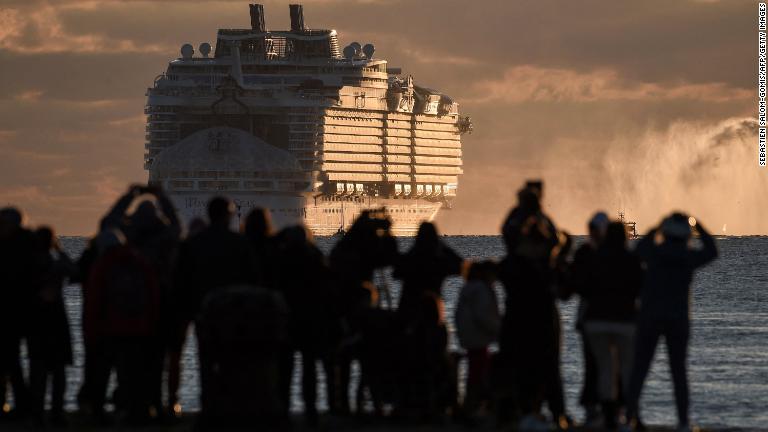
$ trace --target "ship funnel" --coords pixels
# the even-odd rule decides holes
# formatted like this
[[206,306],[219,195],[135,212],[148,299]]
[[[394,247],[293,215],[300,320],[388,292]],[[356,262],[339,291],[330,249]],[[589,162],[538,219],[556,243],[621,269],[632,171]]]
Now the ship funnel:
[[291,31],[296,31],[300,32],[305,30],[304,20],[303,13],[303,6],[299,4],[289,4],[290,11],[291,25]]
[[251,25],[253,31],[264,33],[265,31],[265,23],[264,16],[263,5],[259,4],[249,4],[250,11]]

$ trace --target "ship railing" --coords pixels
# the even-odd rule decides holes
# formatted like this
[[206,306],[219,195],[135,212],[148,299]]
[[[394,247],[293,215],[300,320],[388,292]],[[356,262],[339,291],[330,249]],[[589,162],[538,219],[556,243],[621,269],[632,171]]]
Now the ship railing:
[[176,132],[177,130],[175,123],[171,121],[161,122],[156,122],[152,121],[154,122],[148,123],[145,127],[145,131],[150,132]]

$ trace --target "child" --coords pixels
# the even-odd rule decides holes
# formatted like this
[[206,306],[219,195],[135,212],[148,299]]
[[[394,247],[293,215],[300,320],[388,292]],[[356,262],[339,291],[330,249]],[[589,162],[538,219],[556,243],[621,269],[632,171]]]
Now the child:
[[460,345],[466,349],[469,363],[464,407],[467,414],[472,415],[489,399],[489,391],[490,354],[487,347],[497,340],[501,322],[496,295],[493,287],[496,271],[496,264],[490,261],[483,261],[472,264],[467,275],[467,282],[460,294],[455,314],[455,323]]
[[66,277],[74,274],[75,266],[60,248],[52,230],[46,227],[41,227],[35,233],[38,248],[36,261],[37,275],[34,285],[34,295],[31,306],[31,324],[29,342],[30,376],[34,413],[40,423],[44,423],[45,398],[48,376],[52,377],[52,396],[51,421],[55,426],[64,424],[63,411],[63,400],[66,382],[65,366],[72,363],[72,355],[70,333],[62,293],[62,288]]

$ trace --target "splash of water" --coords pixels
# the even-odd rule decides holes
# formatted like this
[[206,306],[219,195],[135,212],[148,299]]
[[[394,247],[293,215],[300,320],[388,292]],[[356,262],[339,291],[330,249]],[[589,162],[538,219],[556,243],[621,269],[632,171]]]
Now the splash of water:
[[646,229],[658,222],[664,214],[674,210],[683,210],[693,215],[709,227],[722,226],[724,233],[728,224],[728,234],[768,234],[768,170],[757,166],[757,121],[751,118],[733,118],[711,125],[687,122],[674,123],[665,131],[649,131],[634,141],[625,138],[611,146],[605,154],[604,168],[613,187],[610,192],[614,201]]
[[672,211],[680,210],[689,213],[710,230],[730,235],[768,234],[768,169],[757,167],[757,125],[754,118],[733,118],[714,123],[679,121],[662,130],[651,128],[640,134],[629,134],[605,141],[592,142],[570,139],[518,153],[528,158],[518,162],[513,158],[502,160],[503,164],[467,168],[467,175],[461,178],[461,191],[453,210],[441,212],[438,222],[446,232],[497,234],[501,221],[515,201],[515,191],[528,177],[545,179],[544,207],[560,227],[574,233],[586,234],[586,222],[596,210],[604,210],[616,218],[618,210],[624,211],[627,218],[637,222],[639,232],[644,233]]

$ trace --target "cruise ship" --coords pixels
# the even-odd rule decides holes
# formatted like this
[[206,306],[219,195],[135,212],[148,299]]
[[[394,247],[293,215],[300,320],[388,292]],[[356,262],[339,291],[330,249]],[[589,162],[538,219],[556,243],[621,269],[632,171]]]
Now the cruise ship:
[[150,184],[161,186],[171,197],[183,221],[204,216],[207,201],[215,195],[229,196],[237,206],[238,218],[244,218],[253,207],[267,207],[277,228],[302,222],[316,235],[332,235],[345,230],[363,209],[383,209],[392,218],[394,235],[413,235],[422,221],[431,221],[442,208],[450,208],[462,170],[461,135],[472,130],[471,119],[459,115],[457,102],[441,92],[414,84],[414,79],[375,56],[374,45],[354,42],[341,49],[336,30],[306,28],[302,5],[290,5],[290,30],[276,31],[266,29],[263,5],[250,4],[250,29],[219,29],[215,46],[204,41],[196,51],[191,43],[181,46],[181,57],[173,60],[147,91],[145,162]]

